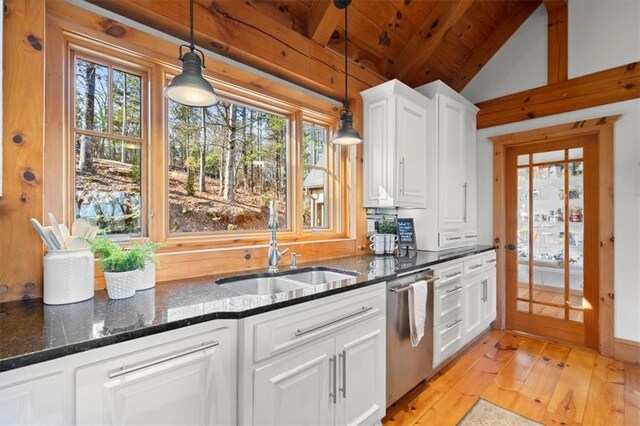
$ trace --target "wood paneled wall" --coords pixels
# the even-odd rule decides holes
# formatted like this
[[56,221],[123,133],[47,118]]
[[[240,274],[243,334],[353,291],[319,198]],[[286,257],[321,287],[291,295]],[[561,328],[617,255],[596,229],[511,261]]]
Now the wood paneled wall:
[[38,236],[29,223],[31,217],[42,219],[43,197],[43,148],[44,110],[45,42],[45,3],[41,0],[5,0],[3,48],[4,54],[3,63],[4,79],[3,132],[2,137],[4,162],[3,175],[3,195],[0,199],[0,300],[27,298],[41,294],[43,246]]

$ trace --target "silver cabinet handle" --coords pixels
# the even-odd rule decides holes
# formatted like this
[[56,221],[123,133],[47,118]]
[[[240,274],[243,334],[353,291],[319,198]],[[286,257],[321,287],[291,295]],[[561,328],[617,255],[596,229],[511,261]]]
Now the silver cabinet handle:
[[405,181],[405,159],[403,156],[400,162],[400,169],[401,169],[400,173],[401,181],[400,192],[403,193],[404,193]]
[[343,398],[347,398],[347,383],[346,385],[347,377],[347,372],[346,374],[347,366],[347,354],[346,350],[347,349],[343,350],[339,356],[341,358],[342,362],[342,387],[340,390],[342,393]]
[[466,181],[463,185],[463,190],[464,212],[463,221],[466,222],[467,222],[467,183]]
[[457,291],[463,288],[461,287],[463,286],[457,286],[454,288],[446,291],[446,293],[452,293]]
[[214,347],[218,346],[219,342],[215,341],[208,343],[204,343],[200,346],[193,348],[171,355],[151,361],[141,363],[130,367],[124,366],[118,370],[107,373],[110,379],[115,378],[134,372],[170,361],[179,358]]
[[299,329],[295,332],[295,336],[298,337],[323,328],[342,321],[353,317],[358,316],[373,309],[373,307],[362,307],[359,311],[346,315],[336,319],[332,320],[310,327],[306,329]]
[[445,238],[449,241],[454,240],[461,240],[462,237],[458,236],[459,237],[447,237]]
[[[408,285],[408,286],[400,288],[390,288],[389,291],[395,293],[402,293],[408,291],[411,287],[411,285]],[[426,281],[427,284],[430,284],[440,279],[437,277]]]
[[469,267],[469,269],[474,270],[479,268],[483,265],[481,264],[475,264],[477,265],[473,265]]
[[496,259],[491,259],[486,262],[487,263],[496,263]]
[[462,272],[456,272],[456,273],[445,275],[446,280],[447,279],[452,278],[457,276],[462,275]]
[[468,235],[465,236],[466,239],[477,238],[477,234],[470,234]]
[[459,319],[457,320],[451,324],[446,326],[447,330],[448,329],[452,328],[458,324],[463,320],[461,319]]
[[482,301],[485,302],[487,301],[487,280],[483,280],[482,283],[483,286],[482,291]]
[[335,405],[337,402],[337,370],[336,365],[337,363],[335,354],[329,359],[330,365],[330,383],[331,381],[330,387],[332,391],[329,394],[330,398]]

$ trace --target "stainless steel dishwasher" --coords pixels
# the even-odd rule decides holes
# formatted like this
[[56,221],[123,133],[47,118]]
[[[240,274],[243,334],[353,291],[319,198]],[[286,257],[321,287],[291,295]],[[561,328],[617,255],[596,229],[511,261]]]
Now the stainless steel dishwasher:
[[[386,386],[387,408],[423,380],[431,375],[433,368],[433,316],[434,284],[435,280],[432,269],[423,269],[398,275],[397,279],[388,282],[387,287],[387,381]],[[412,346],[410,336],[408,293],[410,285],[421,280],[427,281],[428,286],[427,313],[424,336],[417,347]]]

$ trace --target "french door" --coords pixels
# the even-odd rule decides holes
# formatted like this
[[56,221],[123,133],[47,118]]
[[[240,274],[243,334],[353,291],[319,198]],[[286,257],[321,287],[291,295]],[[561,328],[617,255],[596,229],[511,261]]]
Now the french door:
[[506,235],[507,239],[506,266],[507,328],[597,348],[598,341],[598,149],[596,137],[587,135],[548,142],[535,143],[511,147],[506,150]]

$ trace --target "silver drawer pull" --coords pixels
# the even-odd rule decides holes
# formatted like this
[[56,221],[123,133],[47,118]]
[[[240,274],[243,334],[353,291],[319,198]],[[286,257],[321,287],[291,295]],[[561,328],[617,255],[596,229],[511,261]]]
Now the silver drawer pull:
[[485,263],[495,263],[496,261],[496,259],[492,259],[490,260],[489,260]]
[[346,385],[347,377],[347,352],[345,348],[339,356],[342,360],[342,387],[340,390],[342,393],[343,398],[347,398],[347,383]]
[[447,279],[452,278],[458,276],[462,274],[462,272],[456,272],[456,273],[445,275],[446,280]]
[[218,346],[219,342],[216,341],[208,343],[204,343],[200,346],[186,350],[182,352],[171,355],[151,361],[129,367],[123,366],[118,370],[107,373],[110,379],[115,378],[134,372],[157,365],[198,352]]
[[295,332],[295,336],[298,337],[323,328],[334,324],[353,317],[358,316],[373,309],[373,307],[362,307],[359,311],[352,313],[336,319],[328,321],[306,329],[299,329]]
[[[395,293],[402,293],[408,291],[411,287],[411,285],[406,286],[401,288],[390,288],[389,291]],[[440,279],[437,277],[426,281],[427,284],[430,284]]]
[[462,238],[459,236],[457,237],[446,237],[446,240],[450,241],[451,240],[459,240]]
[[469,269],[474,270],[481,267],[483,265],[481,264],[475,264],[477,265],[470,266]]
[[462,319],[458,319],[458,320],[451,324],[446,326],[447,330],[448,329],[452,328],[458,324],[462,321]]
[[464,237],[469,239],[472,238],[477,238],[477,235],[467,235]]
[[461,287],[463,286],[457,286],[454,288],[446,291],[446,293],[452,293],[457,291],[463,288]]

